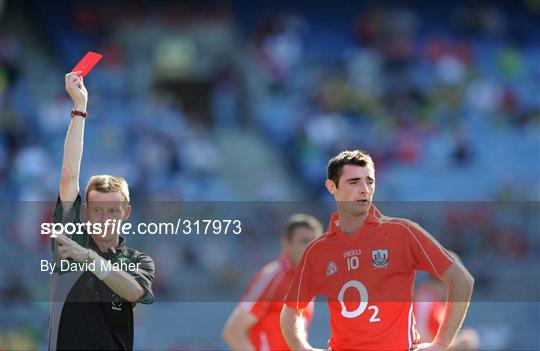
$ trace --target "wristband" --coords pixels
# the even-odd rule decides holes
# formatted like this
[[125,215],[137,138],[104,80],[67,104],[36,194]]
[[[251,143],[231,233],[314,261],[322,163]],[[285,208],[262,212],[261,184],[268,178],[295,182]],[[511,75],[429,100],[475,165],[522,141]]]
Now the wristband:
[[100,257],[92,261],[95,262],[95,270],[91,272],[94,273],[100,280],[104,280],[109,274],[111,271],[111,269],[107,269],[106,267],[110,266],[107,261]]
[[73,118],[75,116],[80,116],[84,118],[87,116],[87,112],[79,111],[78,111],[74,109],[72,109],[71,112],[71,117]]

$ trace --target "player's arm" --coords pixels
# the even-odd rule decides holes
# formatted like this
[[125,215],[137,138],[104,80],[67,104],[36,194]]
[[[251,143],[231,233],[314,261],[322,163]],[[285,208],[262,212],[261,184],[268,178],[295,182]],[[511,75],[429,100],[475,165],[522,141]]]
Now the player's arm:
[[[70,210],[79,192],[79,179],[80,167],[83,150],[84,128],[85,118],[79,116],[75,116],[71,119],[64,145],[64,150],[61,173],[59,192],[65,214]],[[83,81],[83,77],[77,73],[69,73],[65,75],[65,88],[73,102],[73,108],[78,111],[86,112],[88,98],[88,94]]]
[[302,316],[304,309],[297,309],[291,308],[284,304],[281,314],[281,328],[284,338],[289,346],[293,350],[298,350],[302,351],[307,350],[316,350],[307,342],[307,333]]
[[419,344],[414,350],[427,350],[431,351],[448,350],[460,328],[467,312],[474,283],[473,277],[461,263],[456,261],[438,278],[444,282],[447,287],[447,294],[445,314],[439,330],[432,343]]
[[444,318],[437,334],[433,342],[435,345],[439,345],[446,349],[451,344],[462,324],[468,309],[473,288],[474,283],[474,279],[465,267],[461,263],[456,261],[440,276],[440,280],[446,284],[447,288],[447,298],[445,314]]
[[414,265],[414,268],[429,272],[440,279],[447,286],[447,293],[445,314],[439,330],[432,343],[422,344],[418,345],[415,349],[430,350],[446,350],[452,342],[458,331],[465,317],[469,304],[474,283],[474,279],[464,266],[444,249],[427,231],[415,223],[409,222],[407,226],[408,228],[409,252],[411,256],[409,258]]
[[250,341],[248,335],[249,330],[257,321],[257,317],[252,314],[241,307],[241,305],[238,305],[231,314],[228,319],[222,332],[222,336],[224,340],[231,349],[237,351],[248,351],[255,350],[255,348]]

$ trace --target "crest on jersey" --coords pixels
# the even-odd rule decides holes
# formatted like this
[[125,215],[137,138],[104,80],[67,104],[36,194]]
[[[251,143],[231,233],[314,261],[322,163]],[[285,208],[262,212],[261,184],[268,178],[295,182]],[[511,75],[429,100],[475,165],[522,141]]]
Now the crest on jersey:
[[335,274],[336,273],[338,269],[336,264],[334,262],[330,261],[328,264],[327,268],[327,272],[326,274],[327,276],[331,276]]
[[377,250],[372,250],[372,265],[376,268],[387,268],[389,264],[388,253],[388,249],[375,249]]
[[111,298],[111,308],[114,310],[121,311],[122,309],[122,300],[119,295],[113,294]]

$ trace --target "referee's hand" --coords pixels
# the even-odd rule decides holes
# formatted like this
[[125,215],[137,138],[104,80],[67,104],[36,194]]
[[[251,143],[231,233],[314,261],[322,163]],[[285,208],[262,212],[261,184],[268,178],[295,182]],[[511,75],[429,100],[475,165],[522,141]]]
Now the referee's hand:
[[89,257],[89,249],[84,248],[73,240],[62,234],[53,238],[57,243],[57,251],[59,255],[60,255],[62,259],[70,258],[78,262],[82,262],[86,261]]
[[75,110],[85,112],[88,100],[88,93],[85,87],[84,83],[83,78],[80,71],[76,72],[72,72],[65,75],[65,88],[67,92],[73,101]]

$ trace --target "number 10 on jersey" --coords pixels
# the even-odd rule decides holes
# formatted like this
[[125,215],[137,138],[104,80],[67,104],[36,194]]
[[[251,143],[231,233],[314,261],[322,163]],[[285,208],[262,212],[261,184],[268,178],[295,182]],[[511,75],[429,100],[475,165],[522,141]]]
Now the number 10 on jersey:
[[359,260],[357,256],[354,256],[347,258],[347,267],[348,271],[355,270],[353,269],[358,269],[359,265]]

